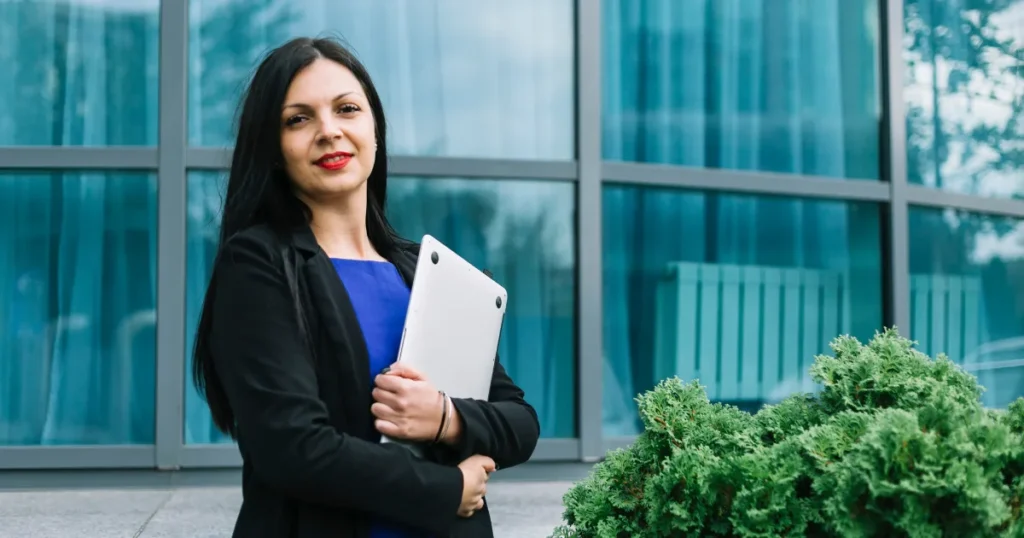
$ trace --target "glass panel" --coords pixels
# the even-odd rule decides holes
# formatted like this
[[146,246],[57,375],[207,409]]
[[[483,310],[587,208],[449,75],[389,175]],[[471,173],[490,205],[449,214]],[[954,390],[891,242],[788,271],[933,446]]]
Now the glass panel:
[[227,175],[222,172],[200,172],[192,171],[187,176],[186,269],[186,357],[184,437],[186,444],[231,443],[231,439],[215,428],[206,402],[195,388],[192,380],[193,370],[191,364],[195,334],[202,308],[202,303],[213,267],[217,250],[221,211],[226,190]]
[[911,338],[918,342],[918,349],[930,355],[944,353],[976,376],[987,389],[981,399],[990,407],[1003,407],[1024,394],[1024,220],[967,213],[961,211],[911,207],[909,214]]
[[994,0],[982,2],[963,0],[904,0],[904,22],[905,34],[903,56],[907,67],[904,96],[906,102],[908,179],[912,183],[954,192],[1001,198],[1019,198],[1024,196],[1024,77],[1024,0]]
[[850,334],[866,342],[882,325],[882,302],[879,212],[874,204],[714,193],[670,189],[609,186],[603,192],[604,353],[603,432],[610,437],[637,435],[641,430],[633,398],[666,378],[678,376],[685,381],[699,379],[711,399],[753,411],[766,403],[774,403],[795,392],[815,390],[807,372],[815,355],[829,352],[828,344],[840,334]]
[[5,258],[0,265],[0,445],[69,445],[150,444],[154,442],[156,295],[156,180],[154,175],[94,172],[0,172],[0,250]]
[[[576,436],[575,343],[575,190],[573,184],[549,181],[398,178],[389,181],[388,215],[399,234],[418,241],[426,232],[436,237],[478,267],[488,269],[510,294],[499,351],[502,363],[539,414],[543,436],[567,438]],[[187,300],[189,350],[215,251],[217,219],[225,180],[217,174],[193,173],[189,176],[188,291]],[[225,442],[224,438],[214,430],[206,406],[189,382],[187,390],[185,436],[188,443]]]
[[339,33],[350,43],[374,79],[387,113],[389,150],[395,154],[526,159],[572,159],[574,154],[574,2],[565,0],[347,0],[341,4],[332,0],[262,0],[190,0],[189,142],[194,145],[225,146],[232,144],[231,130],[241,91],[263,53],[293,37]]
[[576,394],[575,387],[575,189],[573,184],[549,181],[532,181],[400,178],[389,184],[388,210],[394,226],[403,236],[418,240],[428,232],[479,268],[490,270],[498,282],[505,286],[509,294],[499,353],[503,365],[538,412],[543,437],[575,437]]
[[878,179],[879,113],[879,10],[877,0],[756,0],[746,1],[603,0],[603,154],[606,159],[742,170],[753,170],[861,179]]
[[7,66],[0,82],[0,145],[55,145],[62,146],[151,145],[156,144],[158,116],[159,24],[159,0],[65,0],[30,2],[0,2],[0,65]]

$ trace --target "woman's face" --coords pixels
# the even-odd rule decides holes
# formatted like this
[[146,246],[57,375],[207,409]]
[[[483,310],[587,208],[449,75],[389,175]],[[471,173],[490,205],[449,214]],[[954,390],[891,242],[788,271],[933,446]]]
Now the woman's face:
[[322,200],[355,194],[365,195],[365,183],[375,163],[376,147],[375,125],[367,98],[359,81],[346,67],[321,57],[297,74],[289,88],[281,114],[281,145],[286,172],[293,182],[301,198]]

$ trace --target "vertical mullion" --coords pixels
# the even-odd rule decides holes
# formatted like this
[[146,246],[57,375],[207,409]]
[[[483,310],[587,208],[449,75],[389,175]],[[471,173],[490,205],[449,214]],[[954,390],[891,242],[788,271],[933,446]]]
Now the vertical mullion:
[[183,438],[182,432],[185,343],[185,294],[186,218],[185,167],[187,99],[188,0],[165,0],[160,3],[158,207],[156,379],[155,456],[158,470],[178,469]]
[[888,262],[887,308],[886,325],[895,325],[904,336],[909,336],[910,325],[909,296],[909,232],[907,190],[907,163],[904,88],[904,66],[902,54],[904,31],[903,12],[904,0],[884,0],[882,14],[882,82],[883,112],[882,134],[883,175],[890,185],[890,198],[885,240]]
[[578,169],[577,199],[578,267],[578,410],[580,446],[580,459],[589,462],[603,458],[602,409],[603,330],[602,303],[601,110],[601,0],[576,0],[576,89],[577,95],[576,130]]

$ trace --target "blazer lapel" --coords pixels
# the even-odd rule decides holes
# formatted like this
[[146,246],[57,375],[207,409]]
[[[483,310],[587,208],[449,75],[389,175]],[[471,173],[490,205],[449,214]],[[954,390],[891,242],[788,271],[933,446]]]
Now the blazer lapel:
[[306,261],[302,267],[303,280],[308,284],[307,297],[314,313],[319,318],[321,337],[318,341],[326,341],[328,345],[317,348],[318,360],[334,360],[339,364],[344,390],[340,396],[344,403],[346,420],[355,430],[369,436],[373,434],[372,417],[370,413],[371,399],[368,349],[351,300],[331,261],[319,247],[311,231],[307,228],[295,232],[293,239],[294,244]]

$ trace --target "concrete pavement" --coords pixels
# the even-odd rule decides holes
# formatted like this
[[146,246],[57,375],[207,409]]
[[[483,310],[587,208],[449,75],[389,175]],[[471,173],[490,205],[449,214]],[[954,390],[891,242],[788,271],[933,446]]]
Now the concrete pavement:
[[[229,538],[241,499],[240,490],[235,486],[185,486],[169,487],[0,491],[0,537],[71,538]],[[496,538],[546,538],[560,522],[562,510],[561,498],[572,482],[524,481],[493,481],[488,487]]]

